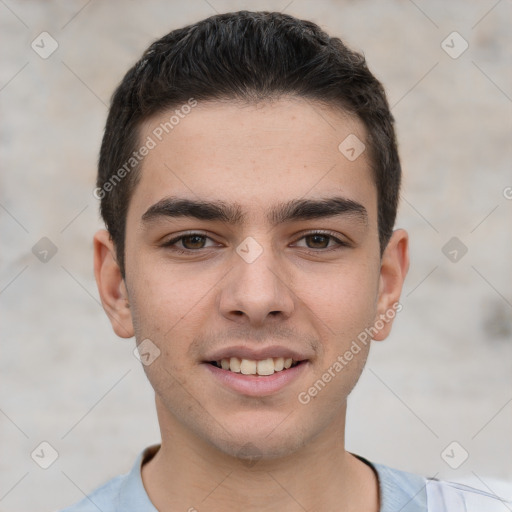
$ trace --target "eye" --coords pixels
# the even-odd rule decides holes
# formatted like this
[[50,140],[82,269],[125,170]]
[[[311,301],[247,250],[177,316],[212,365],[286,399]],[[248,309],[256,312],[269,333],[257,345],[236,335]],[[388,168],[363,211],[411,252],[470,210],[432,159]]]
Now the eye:
[[[310,233],[302,237],[295,245],[297,246],[315,250],[328,249],[335,249],[344,246],[349,245],[330,233],[316,232],[314,233]],[[303,240],[304,244],[301,243]]]
[[200,233],[188,233],[190,234],[181,235],[170,240],[164,243],[163,246],[173,249],[179,252],[186,252],[182,250],[192,251],[215,246],[216,244],[207,236]]
[[192,235],[188,235],[181,237],[181,242],[184,248],[189,249],[199,249],[204,247],[206,243],[207,237],[203,235],[194,234]]
[[331,237],[327,235],[317,234],[311,234],[313,235],[308,235],[303,239],[306,241],[306,245],[310,248],[319,249],[327,248],[331,240]]

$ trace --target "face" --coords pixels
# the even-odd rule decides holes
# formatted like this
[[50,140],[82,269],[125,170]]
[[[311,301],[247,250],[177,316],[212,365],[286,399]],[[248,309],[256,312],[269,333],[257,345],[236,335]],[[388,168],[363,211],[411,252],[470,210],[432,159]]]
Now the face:
[[199,104],[158,142],[153,131],[170,118],[169,112],[159,114],[141,127],[140,141],[152,137],[157,143],[142,161],[141,176],[132,197],[127,218],[125,255],[127,279],[123,282],[115,262],[113,249],[104,232],[96,236],[96,274],[103,302],[119,336],[134,335],[147,354],[146,374],[155,391],[161,426],[180,428],[225,454],[238,456],[253,449],[259,456],[271,458],[294,453],[334,425],[344,425],[346,399],[360,375],[368,353],[369,337],[364,344],[361,334],[386,314],[387,320],[373,338],[386,338],[394,315],[388,314],[398,299],[407,264],[406,234],[396,231],[381,260],[377,224],[377,194],[366,150],[355,160],[350,149],[337,148],[344,139],[366,141],[362,123],[346,115],[294,97],[253,106],[216,102]]

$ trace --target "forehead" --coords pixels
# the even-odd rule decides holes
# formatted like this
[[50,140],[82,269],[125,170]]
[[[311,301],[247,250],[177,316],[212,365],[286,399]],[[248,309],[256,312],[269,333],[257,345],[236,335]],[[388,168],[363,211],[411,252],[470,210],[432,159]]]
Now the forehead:
[[151,148],[143,158],[140,167],[141,176],[131,200],[129,213],[135,210],[140,217],[147,208],[167,196],[224,201],[241,205],[251,214],[285,201],[301,198],[340,196],[365,204],[370,217],[376,214],[376,191],[372,175],[368,153],[364,148],[366,133],[361,121],[344,113],[308,100],[293,97],[254,104],[215,101],[197,104],[188,108],[177,107],[154,116],[140,126],[139,143]]

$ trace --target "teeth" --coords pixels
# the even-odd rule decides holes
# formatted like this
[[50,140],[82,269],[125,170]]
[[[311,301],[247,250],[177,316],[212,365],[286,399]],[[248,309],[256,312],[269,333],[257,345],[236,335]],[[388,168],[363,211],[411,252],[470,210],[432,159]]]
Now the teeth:
[[254,360],[243,359],[241,360],[240,369],[241,373],[247,375],[253,375],[257,373],[257,362]]
[[[229,367],[230,371],[238,373],[240,373],[241,369],[241,362],[238,358],[234,357],[231,357],[229,361]],[[223,364],[221,361],[221,365]]]
[[237,373],[241,373],[245,375],[255,375],[266,376],[289,368],[297,363],[291,358],[286,358],[281,357],[275,358],[269,358],[261,360],[240,359],[236,357],[231,357],[230,359],[226,358],[216,362],[216,365],[222,369],[231,371]]
[[275,372],[275,367],[274,362],[272,358],[268,358],[268,359],[258,361],[257,364],[257,374],[260,375],[271,375]]

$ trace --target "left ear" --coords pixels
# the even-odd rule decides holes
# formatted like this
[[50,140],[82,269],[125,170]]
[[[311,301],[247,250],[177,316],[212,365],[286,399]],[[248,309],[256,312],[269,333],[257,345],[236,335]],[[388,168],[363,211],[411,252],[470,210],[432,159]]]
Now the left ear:
[[379,290],[377,305],[377,312],[374,323],[380,327],[372,338],[377,341],[382,341],[389,335],[393,321],[396,314],[401,308],[399,301],[403,285],[409,266],[408,234],[404,229],[399,229],[394,231],[390,239],[381,259]]

